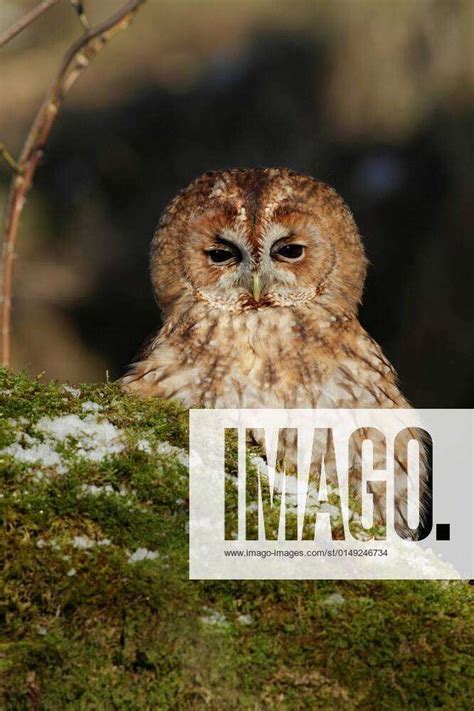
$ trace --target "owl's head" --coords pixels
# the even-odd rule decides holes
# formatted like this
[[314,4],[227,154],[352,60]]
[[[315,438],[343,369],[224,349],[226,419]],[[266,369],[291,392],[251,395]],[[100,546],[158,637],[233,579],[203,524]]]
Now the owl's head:
[[350,212],[340,196],[330,187],[311,178],[286,169],[250,169],[205,173],[175,197],[164,213],[152,244],[151,266],[152,280],[157,298],[165,317],[178,305],[204,301],[212,307],[236,312],[259,309],[320,305],[333,313],[353,315],[360,301],[366,270],[366,258],[357,228]]

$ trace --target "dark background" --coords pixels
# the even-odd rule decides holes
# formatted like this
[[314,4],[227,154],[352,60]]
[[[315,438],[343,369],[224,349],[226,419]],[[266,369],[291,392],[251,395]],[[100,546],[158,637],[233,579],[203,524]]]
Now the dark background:
[[[472,176],[472,40],[466,32],[471,2],[344,0],[332,2],[217,3],[176,0],[157,10],[157,3],[146,4],[118,48],[105,48],[98,69],[91,67],[61,115],[26,209],[19,252],[13,321],[15,366],[72,381],[118,377],[159,321],[148,278],[148,247],[161,211],[176,191],[205,170],[228,167],[287,166],[332,184],[347,201],[361,230],[371,264],[360,317],[363,325],[381,345],[399,373],[405,395],[418,407],[472,407],[474,356],[472,305],[473,225]],[[13,90],[15,72],[20,80],[25,55],[34,51],[60,56],[67,29],[73,37],[78,30],[63,10],[54,17],[56,44],[47,43],[51,30],[42,26],[8,50],[6,92]],[[0,128],[18,146],[37,104],[21,100],[20,120],[10,119],[12,106],[0,107]],[[162,39],[165,10],[168,36]],[[24,9],[32,3],[9,3]]]

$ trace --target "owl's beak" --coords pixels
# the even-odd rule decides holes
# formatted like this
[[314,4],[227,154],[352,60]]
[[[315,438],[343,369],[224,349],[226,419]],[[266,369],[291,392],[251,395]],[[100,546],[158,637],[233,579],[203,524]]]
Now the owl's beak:
[[262,289],[261,279],[259,274],[254,273],[252,276],[253,281],[252,282],[252,292],[254,300],[258,302],[260,299],[260,297]]

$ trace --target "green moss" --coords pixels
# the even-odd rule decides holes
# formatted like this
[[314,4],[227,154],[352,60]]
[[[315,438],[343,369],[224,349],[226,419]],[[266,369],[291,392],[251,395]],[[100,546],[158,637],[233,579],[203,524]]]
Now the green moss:
[[[472,590],[466,583],[424,582],[188,581],[187,471],[174,456],[141,452],[137,442],[163,440],[184,448],[187,441],[187,414],[176,404],[125,397],[116,385],[83,386],[78,397],[53,382],[45,384],[1,370],[1,410],[0,443],[3,447],[18,439],[21,430],[33,437],[39,418],[83,413],[83,402],[97,402],[106,418],[124,432],[127,444],[124,450],[101,462],[86,461],[75,454],[74,443],[66,444],[62,453],[69,466],[65,475],[43,467],[43,479],[33,474],[37,467],[0,456],[2,537],[0,543],[2,565],[0,599],[0,707],[9,709],[264,708],[379,709],[472,708]],[[158,557],[131,564],[128,557],[140,547],[158,552]]]

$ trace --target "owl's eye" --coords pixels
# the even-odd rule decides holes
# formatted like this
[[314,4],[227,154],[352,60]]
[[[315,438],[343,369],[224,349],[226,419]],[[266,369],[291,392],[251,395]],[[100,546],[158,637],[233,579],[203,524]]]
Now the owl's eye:
[[225,249],[221,249],[215,248],[217,249],[211,249],[207,251],[207,253],[212,262],[217,264],[220,263],[226,263],[237,257],[233,251]]
[[219,245],[205,251],[212,263],[224,265],[228,263],[234,262],[238,263],[242,261],[242,254],[239,248],[234,243],[219,236],[216,235],[215,242]]
[[287,244],[274,251],[273,255],[286,261],[296,260],[303,256],[305,248],[304,245],[291,243],[292,244]]

